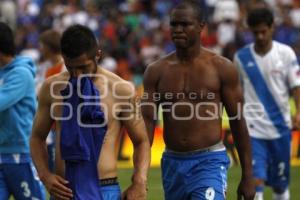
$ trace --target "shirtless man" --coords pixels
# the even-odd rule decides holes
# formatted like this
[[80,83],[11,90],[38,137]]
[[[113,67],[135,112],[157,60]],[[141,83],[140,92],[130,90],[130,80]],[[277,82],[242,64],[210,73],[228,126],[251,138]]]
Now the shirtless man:
[[[117,174],[117,155],[115,146],[121,126],[124,125],[127,129],[134,146],[134,172],[131,186],[123,193],[123,197],[127,199],[146,199],[146,186],[147,176],[150,160],[150,147],[145,127],[136,99],[134,92],[134,88],[131,84],[112,73],[97,66],[101,53],[97,46],[96,39],[89,29],[83,26],[76,25],[67,29],[64,33],[61,41],[63,58],[68,71],[56,75],[46,80],[42,86],[39,96],[39,104],[33,127],[31,142],[31,152],[40,177],[50,194],[56,199],[71,199],[73,195],[71,190],[66,186],[67,182],[64,178],[64,171],[60,156],[60,145],[56,145],[56,175],[51,173],[48,168],[47,162],[47,155],[45,147],[45,141],[53,122],[56,122],[56,132],[60,133],[61,129],[61,122],[58,118],[62,116],[62,97],[59,93],[63,90],[71,77],[79,77],[84,74],[90,74],[92,80],[94,84],[100,92],[100,97],[101,107],[104,112],[108,127],[97,166],[101,178],[100,182],[103,199],[108,200],[113,200],[120,199],[120,188],[116,180]],[[58,135],[56,144],[60,144],[60,138],[58,133]]]
[[237,71],[231,62],[202,47],[200,41],[200,34],[205,24],[203,14],[198,4],[192,1],[183,1],[172,10],[170,18],[171,36],[177,50],[148,66],[144,76],[145,93],[143,97],[142,110],[151,144],[153,140],[153,135],[158,105],[162,107],[164,126],[164,139],[166,148],[161,161],[163,185],[166,199],[171,200],[204,199],[225,199],[227,183],[227,171],[229,163],[225,148],[221,140],[222,112],[223,105],[231,118],[230,125],[241,162],[242,174],[241,181],[238,188],[238,199],[253,200],[255,193],[252,179],[251,152],[249,137],[242,112],[243,98],[242,92]]

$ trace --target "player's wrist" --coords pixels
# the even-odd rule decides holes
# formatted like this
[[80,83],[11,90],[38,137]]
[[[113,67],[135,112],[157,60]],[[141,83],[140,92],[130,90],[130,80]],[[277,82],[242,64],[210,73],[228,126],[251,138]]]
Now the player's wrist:
[[132,181],[132,186],[136,187],[137,188],[141,191],[148,192],[148,187],[147,182],[139,181]]
[[38,175],[41,181],[44,182],[50,177],[51,173],[50,171],[47,171],[43,172],[39,172]]
[[251,179],[253,178],[253,176],[252,171],[251,173],[249,172],[245,172],[247,173],[242,173],[241,179],[243,180],[248,179],[246,180]]
[[142,176],[134,175],[132,177],[132,183],[138,184],[141,185],[147,186],[147,178]]

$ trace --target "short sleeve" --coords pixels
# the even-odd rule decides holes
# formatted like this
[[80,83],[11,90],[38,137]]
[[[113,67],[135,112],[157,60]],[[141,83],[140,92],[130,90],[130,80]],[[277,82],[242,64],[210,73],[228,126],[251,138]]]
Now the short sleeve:
[[288,67],[288,82],[289,86],[291,89],[295,87],[300,86],[300,69],[295,52],[289,47],[288,48],[286,52],[285,59],[286,57],[286,63]]

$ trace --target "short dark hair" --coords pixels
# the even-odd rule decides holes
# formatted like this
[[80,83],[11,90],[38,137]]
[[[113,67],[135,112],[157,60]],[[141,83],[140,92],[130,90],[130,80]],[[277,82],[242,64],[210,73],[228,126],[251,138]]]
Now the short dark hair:
[[14,56],[16,52],[16,49],[14,41],[14,35],[12,30],[6,23],[2,22],[0,22],[0,52],[4,54]]
[[61,51],[63,55],[69,58],[74,58],[79,56],[85,53],[90,58],[94,57],[98,48],[97,41],[93,33],[90,29],[85,26],[79,25],[73,25],[66,29],[63,34],[61,40]]
[[200,3],[196,0],[183,0],[172,9],[172,11],[176,9],[181,9],[192,8],[194,10],[194,14],[195,14],[198,21],[199,22],[201,23],[206,21],[205,18],[206,15],[205,10],[204,8],[200,6]]
[[261,24],[265,24],[269,26],[269,27],[273,25],[274,21],[274,17],[272,12],[267,8],[258,8],[250,11],[247,18],[247,23],[249,27],[252,27]]
[[51,52],[58,54],[62,53],[61,52],[61,44],[60,46],[61,34],[59,32],[51,29],[50,29],[41,33],[40,38],[41,43],[48,47],[49,48]]

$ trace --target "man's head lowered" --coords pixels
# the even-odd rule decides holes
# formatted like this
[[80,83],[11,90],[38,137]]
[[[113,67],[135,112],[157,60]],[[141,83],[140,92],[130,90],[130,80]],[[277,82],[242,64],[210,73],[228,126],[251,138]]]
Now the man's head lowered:
[[101,51],[99,50],[97,41],[92,31],[88,28],[84,26],[80,25],[74,25],[65,30],[63,34],[61,40],[61,52],[63,56],[67,70],[69,71],[70,75],[76,77],[82,74],[92,74],[96,73],[97,69],[97,63],[101,57]]

